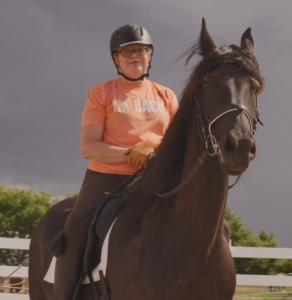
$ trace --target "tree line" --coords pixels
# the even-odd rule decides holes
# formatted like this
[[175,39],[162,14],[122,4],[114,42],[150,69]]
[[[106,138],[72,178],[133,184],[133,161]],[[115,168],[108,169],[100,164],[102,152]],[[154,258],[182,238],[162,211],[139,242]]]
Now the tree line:
[[[37,192],[32,188],[24,190],[16,187],[6,187],[0,184],[0,237],[21,238],[31,238],[32,235],[39,221],[49,208],[61,200],[54,197],[49,193],[45,191]],[[253,247],[279,247],[273,233],[267,233],[265,229],[262,229],[259,234],[254,234],[252,230],[245,227],[241,218],[232,213],[228,206],[225,212],[225,218],[229,225],[231,230],[231,238],[233,246]],[[292,273],[292,260],[265,259],[259,258],[234,258],[237,274],[254,274],[271,275],[279,273]],[[0,249],[0,265],[17,265],[28,258],[28,251],[22,250]],[[67,197],[79,194],[76,192],[71,194],[67,194]]]

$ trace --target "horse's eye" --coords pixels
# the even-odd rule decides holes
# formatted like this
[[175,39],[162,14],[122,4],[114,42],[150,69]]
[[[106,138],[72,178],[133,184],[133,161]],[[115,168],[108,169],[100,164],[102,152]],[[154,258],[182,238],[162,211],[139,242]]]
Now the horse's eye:
[[260,92],[260,88],[258,88],[255,90],[255,94],[258,95]]
[[207,82],[203,82],[202,85],[203,89],[207,89],[208,87],[208,86]]

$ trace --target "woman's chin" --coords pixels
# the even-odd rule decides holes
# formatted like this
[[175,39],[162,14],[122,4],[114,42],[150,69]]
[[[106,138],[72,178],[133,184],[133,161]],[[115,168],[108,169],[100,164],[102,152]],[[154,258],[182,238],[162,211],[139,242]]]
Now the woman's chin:
[[146,73],[146,71],[144,72],[140,69],[134,69],[136,70],[132,70],[129,72],[123,72],[123,74],[130,78],[134,78],[133,79],[141,77],[142,75]]

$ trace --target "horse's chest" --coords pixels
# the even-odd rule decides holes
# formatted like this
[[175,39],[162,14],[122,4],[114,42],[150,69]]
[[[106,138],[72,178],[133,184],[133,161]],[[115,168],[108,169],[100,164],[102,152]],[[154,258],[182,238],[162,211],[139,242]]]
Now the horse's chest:
[[[113,294],[113,300],[160,300],[164,299],[171,300],[176,300],[180,299],[187,300],[231,300],[235,289],[235,273],[234,264],[228,246],[224,237],[218,239],[213,246],[211,254],[206,255],[207,250],[201,249],[202,244],[198,242],[190,244],[189,239],[185,241],[173,234],[158,234],[157,231],[153,234],[149,231],[145,234],[137,235],[126,241],[120,238],[115,240],[110,248],[112,252],[109,257],[110,280]],[[118,248],[119,250],[119,256],[115,255]]]
[[122,288],[127,295],[124,299],[130,300],[131,299],[147,300],[151,299],[156,300],[166,299],[171,300],[183,299],[218,300],[231,300],[234,294],[235,282],[235,274],[233,264],[227,256],[223,259],[215,256],[209,261],[205,262],[199,257],[190,253],[176,251],[170,244],[167,250],[156,247],[140,249],[133,252],[126,268],[127,272],[127,281]]

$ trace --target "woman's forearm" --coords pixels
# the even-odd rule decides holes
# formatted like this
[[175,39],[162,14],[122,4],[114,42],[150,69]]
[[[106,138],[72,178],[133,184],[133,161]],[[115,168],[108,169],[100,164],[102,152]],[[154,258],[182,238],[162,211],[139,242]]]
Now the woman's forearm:
[[124,155],[124,153],[127,149],[128,148],[124,148],[116,146],[115,146],[99,141],[93,141],[89,143],[87,143],[81,148],[83,157],[86,159],[89,159],[98,162],[108,164],[113,164],[124,163],[128,161],[128,156]]
[[89,159],[98,162],[108,164],[116,164],[128,162],[130,165],[134,165],[138,167],[144,167],[146,160],[148,154],[156,150],[160,142],[154,139],[146,140],[140,142],[133,146],[129,148],[120,147],[112,145],[102,142],[103,135],[104,131],[104,125],[91,125],[87,126],[84,126],[81,131],[81,150],[82,154],[85,159]]

